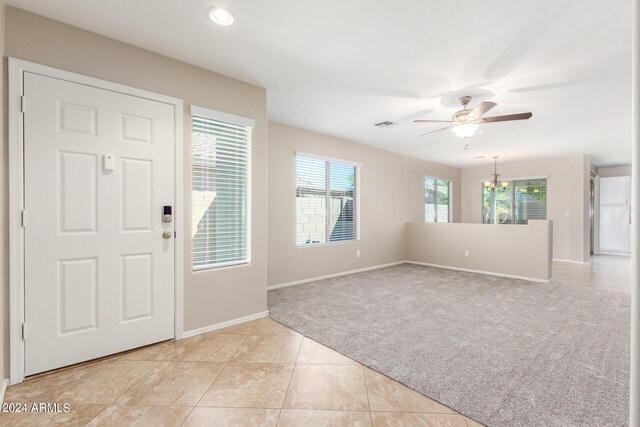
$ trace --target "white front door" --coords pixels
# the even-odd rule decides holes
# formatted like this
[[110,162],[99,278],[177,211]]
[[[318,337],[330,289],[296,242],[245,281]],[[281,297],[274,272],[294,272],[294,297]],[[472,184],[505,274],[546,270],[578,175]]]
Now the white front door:
[[24,115],[25,273],[25,374],[30,375],[160,341],[174,337],[174,242],[173,223],[162,222],[163,205],[174,205],[174,109],[172,105],[36,74],[24,72],[24,89],[26,109]]
[[600,253],[605,254],[629,254],[631,250],[630,199],[631,191],[631,181],[629,176],[622,176],[620,177],[601,177],[600,182]]

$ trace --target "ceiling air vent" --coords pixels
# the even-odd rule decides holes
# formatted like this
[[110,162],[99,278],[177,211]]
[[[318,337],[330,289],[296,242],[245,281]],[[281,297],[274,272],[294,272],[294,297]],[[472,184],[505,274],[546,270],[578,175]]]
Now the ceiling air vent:
[[373,125],[376,127],[383,128],[389,128],[394,126],[398,124],[390,121],[382,121],[384,122],[380,122]]

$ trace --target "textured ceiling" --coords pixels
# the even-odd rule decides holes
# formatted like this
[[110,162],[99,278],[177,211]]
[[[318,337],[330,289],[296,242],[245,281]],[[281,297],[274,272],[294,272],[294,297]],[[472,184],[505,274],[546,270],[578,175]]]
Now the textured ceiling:
[[[419,0],[326,0],[319,2],[292,0],[134,0],[8,0],[8,4],[267,88],[270,120],[339,137],[380,148],[461,167],[489,162],[474,157],[500,155],[503,161],[589,153],[597,166],[630,163],[631,0],[540,0],[532,1],[494,0],[488,1],[466,0],[429,1]],[[448,119],[458,108],[457,96],[473,95],[472,106],[485,99],[499,103],[490,115],[532,111],[534,117],[528,121],[483,125],[484,134],[464,141],[448,131],[420,139],[419,135],[439,126],[412,124],[414,118]],[[213,4],[228,6],[235,14],[238,22],[230,27],[215,26],[205,13]],[[372,124],[386,120],[397,122],[397,127],[377,129]]]

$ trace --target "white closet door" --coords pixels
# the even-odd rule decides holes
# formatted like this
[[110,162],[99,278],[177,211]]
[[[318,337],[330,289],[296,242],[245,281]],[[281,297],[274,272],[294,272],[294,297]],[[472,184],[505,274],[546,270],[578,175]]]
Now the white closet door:
[[172,224],[162,223],[162,205],[174,205],[174,107],[163,103],[25,72],[24,87],[27,109],[24,116],[25,166],[25,319],[26,327],[25,352],[25,374],[30,375],[168,339],[174,337],[174,240]]
[[607,254],[626,254],[630,253],[631,234],[630,229],[630,200],[631,180],[627,175],[622,177],[602,177],[600,180],[600,253]]

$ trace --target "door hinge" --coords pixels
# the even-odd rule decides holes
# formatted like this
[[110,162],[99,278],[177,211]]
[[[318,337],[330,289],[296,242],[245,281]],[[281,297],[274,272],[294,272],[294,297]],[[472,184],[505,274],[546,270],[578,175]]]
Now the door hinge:
[[21,212],[21,226],[24,227],[26,226],[26,212],[27,211],[23,210]]
[[22,323],[22,339],[25,340],[26,340],[27,337],[26,332],[26,323]]
[[25,96],[21,96],[21,112],[24,113],[26,112],[26,98]]
[[178,237],[177,236],[177,232],[175,230],[174,232],[174,238]]

